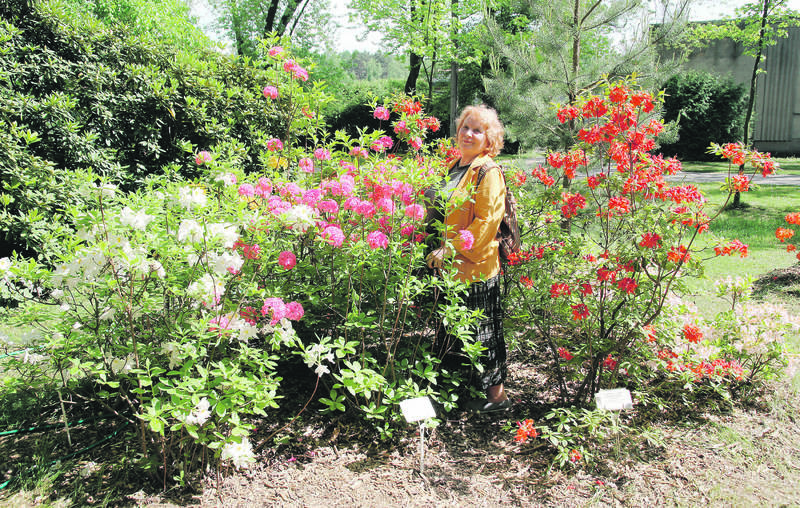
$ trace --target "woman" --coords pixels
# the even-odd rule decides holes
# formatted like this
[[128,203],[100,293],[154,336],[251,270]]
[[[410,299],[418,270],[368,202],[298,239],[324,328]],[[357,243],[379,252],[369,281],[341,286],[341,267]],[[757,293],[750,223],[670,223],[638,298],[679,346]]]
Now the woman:
[[[496,235],[505,211],[505,182],[500,168],[493,160],[503,147],[504,130],[495,110],[482,106],[469,106],[463,110],[457,121],[457,144],[461,158],[453,162],[441,184],[425,191],[429,206],[428,221],[443,221],[448,242],[443,242],[425,258],[430,268],[443,269],[446,260],[454,257],[452,266],[459,280],[470,283],[465,301],[469,309],[482,309],[484,316],[477,324],[475,338],[487,348],[481,360],[484,370],[480,377],[480,387],[486,392],[486,399],[472,400],[467,407],[473,411],[484,412],[508,409],[512,405],[504,390],[506,371],[506,348],[503,333],[503,325],[499,283],[500,261]],[[486,168],[480,182],[477,181],[482,168]],[[448,203],[461,203],[457,208]]]

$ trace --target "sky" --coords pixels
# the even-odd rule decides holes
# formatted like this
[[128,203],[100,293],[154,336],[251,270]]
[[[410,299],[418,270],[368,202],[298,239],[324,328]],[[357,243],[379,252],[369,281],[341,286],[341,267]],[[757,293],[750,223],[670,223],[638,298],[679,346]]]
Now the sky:
[[[335,49],[339,51],[351,51],[355,50],[375,52],[380,49],[380,35],[370,33],[366,40],[359,42],[358,37],[364,32],[363,25],[357,22],[350,22],[348,18],[351,11],[347,8],[348,0],[330,0],[334,18],[341,26],[334,35]],[[703,21],[723,18],[734,14],[735,9],[745,4],[749,0],[692,0],[690,18],[695,21]],[[192,0],[192,14],[198,17],[200,22],[200,27],[208,33],[212,22],[212,15],[205,0]],[[787,3],[790,8],[800,11],[800,0],[789,0]]]

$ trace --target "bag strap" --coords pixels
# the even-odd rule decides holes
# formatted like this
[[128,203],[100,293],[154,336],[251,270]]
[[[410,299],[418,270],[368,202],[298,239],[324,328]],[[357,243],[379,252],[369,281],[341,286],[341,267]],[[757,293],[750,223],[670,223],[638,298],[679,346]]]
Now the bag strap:
[[490,163],[486,163],[479,169],[477,181],[476,186],[476,190],[488,172],[490,170],[494,168],[498,168],[505,185],[505,177],[500,165],[494,162],[490,167]]

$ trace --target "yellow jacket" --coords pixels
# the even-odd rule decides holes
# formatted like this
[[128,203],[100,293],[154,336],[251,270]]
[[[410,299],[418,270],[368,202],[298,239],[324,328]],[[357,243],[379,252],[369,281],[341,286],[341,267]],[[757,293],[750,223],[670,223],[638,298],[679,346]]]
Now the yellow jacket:
[[[487,171],[478,189],[476,189],[479,170],[485,163],[490,167],[497,165],[490,156],[483,155],[474,159],[461,181],[454,190],[447,204],[444,223],[446,228],[446,236],[451,242],[456,251],[454,266],[458,271],[456,278],[463,281],[485,280],[498,274],[500,270],[498,243],[496,236],[505,212],[505,195],[506,191],[504,179],[499,169],[492,169]],[[459,235],[460,230],[469,230],[475,241],[470,249],[465,249]],[[464,201],[457,209],[452,206],[460,201]]]

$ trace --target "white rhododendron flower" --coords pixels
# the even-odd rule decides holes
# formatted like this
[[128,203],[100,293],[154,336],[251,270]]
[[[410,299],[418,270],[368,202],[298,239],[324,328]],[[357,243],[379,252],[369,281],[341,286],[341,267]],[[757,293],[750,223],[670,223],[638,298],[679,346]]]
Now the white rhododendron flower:
[[181,206],[187,210],[191,210],[194,208],[202,208],[206,206],[207,202],[207,197],[203,188],[185,186],[178,189],[178,201]]
[[191,413],[183,420],[187,424],[201,426],[211,417],[210,404],[207,398],[205,397],[200,400]]
[[202,241],[204,233],[203,228],[196,220],[190,219],[184,219],[178,227],[177,238],[178,242],[184,243],[189,242],[196,243]]
[[239,272],[245,260],[240,256],[238,252],[235,251],[231,253],[225,252],[221,254],[209,253],[209,263],[213,271],[218,275],[235,274]]
[[232,248],[235,243],[239,238],[238,228],[235,224],[225,223],[212,223],[207,227],[210,238],[221,240],[222,244],[225,248]]
[[181,360],[180,351],[177,343],[173,342],[163,343],[161,348],[160,353],[165,355],[169,355],[169,368],[172,369],[179,364]]
[[235,442],[227,443],[223,446],[220,459],[224,461],[230,460],[233,465],[238,469],[248,468],[250,464],[254,462],[255,459],[251,444],[247,438],[242,438],[240,443]]
[[119,217],[121,223],[134,229],[139,230],[144,230],[147,226],[155,217],[147,214],[144,210],[141,210],[134,212],[130,207],[126,206],[121,211]]
[[207,307],[212,307],[216,305],[224,294],[226,289],[224,283],[220,278],[216,279],[210,274],[206,273],[197,281],[191,283],[187,289],[187,295],[202,302]]
[[304,233],[311,227],[315,225],[314,209],[304,204],[300,204],[295,206],[294,206],[282,214],[281,217],[284,222],[293,229],[297,230]]
[[10,275],[10,269],[12,265],[11,260],[7,257],[2,257],[4,258],[0,258],[0,276]]

